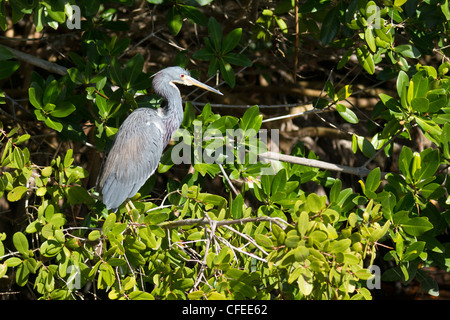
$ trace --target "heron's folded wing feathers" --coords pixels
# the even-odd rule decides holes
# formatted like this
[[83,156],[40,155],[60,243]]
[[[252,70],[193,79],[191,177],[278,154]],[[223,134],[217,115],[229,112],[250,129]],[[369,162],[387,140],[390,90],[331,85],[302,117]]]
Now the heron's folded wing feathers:
[[141,187],[157,168],[163,151],[163,123],[161,117],[156,114],[152,109],[136,109],[126,120],[120,128],[117,134],[112,148],[107,158],[100,183],[102,189],[103,201],[108,209],[117,209],[126,199],[135,195]]

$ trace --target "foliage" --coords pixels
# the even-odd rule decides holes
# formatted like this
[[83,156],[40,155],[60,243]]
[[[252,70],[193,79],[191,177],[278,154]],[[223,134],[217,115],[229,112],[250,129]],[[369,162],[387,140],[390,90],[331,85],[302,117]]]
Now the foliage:
[[[254,106],[239,115],[218,115],[207,102],[198,113],[191,102],[186,103],[182,128],[174,137],[175,143],[165,151],[157,175],[166,175],[179,165],[171,155],[183,153],[192,163],[192,171],[159,182],[154,175],[134,198],[115,213],[106,210],[94,185],[86,186],[90,173],[78,160],[75,147],[67,147],[53,158],[43,160],[35,155],[35,142],[25,121],[3,118],[0,126],[1,157],[0,194],[13,208],[22,207],[25,213],[20,219],[19,227],[10,232],[0,232],[0,278],[13,276],[16,287],[29,287],[39,299],[68,299],[106,297],[110,299],[372,299],[374,275],[371,266],[384,263],[382,281],[401,281],[405,286],[416,279],[428,294],[436,296],[439,292],[438,283],[426,271],[429,266],[449,272],[449,242],[443,237],[450,223],[448,166],[450,159],[450,81],[446,31],[450,26],[449,1],[397,1],[380,3],[353,0],[333,1],[302,1],[297,9],[300,34],[296,34],[291,17],[296,10],[294,0],[282,1],[270,8],[259,8],[249,28],[221,27],[227,17],[212,17],[210,2],[173,2],[147,0],[149,9],[164,11],[164,26],[173,37],[181,37],[185,18],[205,35],[198,50],[180,51],[175,60],[185,67],[192,60],[199,70],[193,70],[193,74],[219,75],[231,89],[243,85],[231,65],[260,71],[263,78],[270,68],[257,60],[269,49],[278,48],[286,62],[294,56],[296,36],[303,35],[302,44],[306,47],[308,41],[323,50],[342,52],[335,61],[336,73],[356,67],[364,77],[395,86],[396,90],[379,93],[368,122],[349,100],[356,95],[355,85],[345,78],[339,84],[330,79],[322,82],[322,94],[312,102],[316,115],[336,111],[335,126],[348,125],[356,129],[350,134],[353,154],[363,157],[369,174],[359,179],[357,188],[346,186],[344,180],[329,171],[304,165],[284,162],[266,163],[254,160],[266,143],[259,134],[264,127],[260,107]],[[80,50],[65,53],[71,64],[64,75],[32,72],[27,89],[29,104],[24,107],[45,132],[56,132],[58,141],[70,141],[75,144],[93,144],[100,153],[107,151],[119,126],[131,110],[141,107],[159,107],[160,99],[151,92],[151,72],[144,72],[147,60],[141,53],[129,53],[131,39],[122,35],[131,25],[120,20],[118,7],[131,7],[140,1],[16,1],[0,2],[0,26],[3,31],[25,19],[31,19],[37,32],[50,28],[62,32],[74,32],[63,28],[66,22],[73,19],[72,6],[79,5],[83,18]],[[0,47],[0,79],[12,78],[22,63],[7,47]],[[291,155],[304,159],[319,159],[315,152],[298,143],[292,148]],[[375,161],[378,156],[392,160],[394,166],[379,169]],[[413,142],[419,131],[428,144],[421,149]],[[312,185],[324,188],[322,195],[307,188]],[[442,60],[427,64],[436,53]],[[374,127],[364,130],[356,126],[362,123]],[[223,191],[211,186],[218,181]],[[156,188],[162,184],[163,196]]]

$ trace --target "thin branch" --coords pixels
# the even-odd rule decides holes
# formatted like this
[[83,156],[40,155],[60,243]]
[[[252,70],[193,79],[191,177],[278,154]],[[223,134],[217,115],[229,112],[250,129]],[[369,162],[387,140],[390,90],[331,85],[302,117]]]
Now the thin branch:
[[262,124],[263,123],[280,120],[294,118],[309,114],[313,113],[315,114],[327,111],[327,108],[321,110],[319,109],[312,109],[304,111],[297,113],[284,115],[270,118],[262,120]]
[[[207,266],[207,257],[211,243],[213,239],[217,225],[217,222],[210,219],[207,214],[205,214],[206,218],[205,221],[207,221],[211,228],[210,234],[208,238],[207,237],[205,252],[201,267],[198,274],[197,275],[193,288],[196,288],[199,284],[206,268]],[[207,232],[207,228],[205,228],[205,232]]]
[[237,234],[243,238],[247,240],[260,250],[262,252],[266,255],[269,255],[263,248],[258,245],[254,239],[247,235],[238,231],[231,227],[227,225],[224,226],[224,227],[233,232]]
[[221,171],[229,185],[232,190],[236,196],[240,194],[239,191],[237,191],[232,182],[225,171],[222,165],[219,162],[219,167]]
[[[328,170],[333,171],[345,173],[359,176],[364,177],[368,175],[371,170],[364,166],[357,167],[353,167],[342,165],[330,163],[323,161],[298,157],[287,155],[271,152],[266,152],[259,155],[259,157],[268,160],[274,160],[296,164]],[[388,173],[382,172],[381,174],[382,178]]]
[[2,47],[6,49],[12,53],[16,59],[20,60],[48,71],[54,73],[58,74],[63,76],[67,74],[68,69],[64,67],[54,63],[41,59],[29,54],[19,51],[3,45],[0,45],[0,47]]
[[219,237],[217,238],[232,250],[235,250],[249,256],[266,263],[267,261],[267,260],[256,255],[252,253],[246,251],[234,246],[225,239],[221,237]]
[[[270,105],[258,104],[257,105],[259,109],[281,108],[291,108],[304,107],[307,111],[312,104],[310,103],[288,103],[286,104],[274,104]],[[255,104],[249,105],[250,104],[244,105],[226,104],[210,103],[211,108],[212,107],[223,108],[240,108],[247,109],[252,107],[256,105]],[[191,103],[195,106],[201,106],[206,105],[204,104],[206,103],[202,102],[191,101]]]
[[288,224],[287,222],[280,218],[275,217],[256,217],[254,218],[247,218],[231,220],[225,220],[219,221],[206,219],[207,218],[193,219],[188,219],[173,221],[164,222],[157,225],[164,229],[171,229],[183,226],[196,225],[210,225],[212,220],[217,227],[228,225],[243,224],[251,222],[255,222],[268,221],[276,224],[282,228],[285,229]]

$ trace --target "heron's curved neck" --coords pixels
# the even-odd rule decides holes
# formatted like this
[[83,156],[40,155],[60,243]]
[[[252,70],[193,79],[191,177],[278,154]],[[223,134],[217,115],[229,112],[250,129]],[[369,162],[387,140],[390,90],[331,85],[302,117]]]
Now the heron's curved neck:
[[167,86],[164,91],[159,93],[167,102],[167,105],[164,109],[163,121],[165,122],[166,129],[166,133],[165,142],[167,143],[171,140],[172,135],[180,126],[183,120],[183,111],[182,100],[181,95],[179,89],[175,85],[171,83],[170,86]]

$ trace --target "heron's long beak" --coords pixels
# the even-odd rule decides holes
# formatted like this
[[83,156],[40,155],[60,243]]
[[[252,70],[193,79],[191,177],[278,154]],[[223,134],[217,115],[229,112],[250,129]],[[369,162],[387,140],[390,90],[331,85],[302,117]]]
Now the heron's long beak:
[[199,81],[190,76],[186,75],[184,75],[184,78],[182,84],[190,86],[193,85],[201,88],[215,93],[220,95],[224,95],[221,92]]

